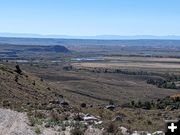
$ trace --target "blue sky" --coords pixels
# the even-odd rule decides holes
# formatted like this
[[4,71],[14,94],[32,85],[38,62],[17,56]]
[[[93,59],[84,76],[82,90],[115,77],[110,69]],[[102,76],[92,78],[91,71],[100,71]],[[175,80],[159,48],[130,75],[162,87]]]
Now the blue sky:
[[0,0],[0,32],[21,33],[51,34],[58,35],[88,36],[101,35],[180,35],[180,0]]

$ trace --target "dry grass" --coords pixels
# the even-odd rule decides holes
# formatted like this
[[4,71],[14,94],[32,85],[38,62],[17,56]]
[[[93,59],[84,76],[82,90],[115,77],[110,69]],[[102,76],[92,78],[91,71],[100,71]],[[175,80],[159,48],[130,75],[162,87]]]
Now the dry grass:
[[[119,114],[123,114],[123,121],[118,121],[116,124],[119,126],[123,126],[132,130],[146,130],[148,131],[163,130],[164,126],[164,122],[163,119],[172,118],[179,118],[179,110],[172,111],[160,110],[152,110],[132,109],[118,108],[114,111],[110,111],[102,108],[103,106],[108,104],[110,100],[114,101],[116,105],[120,105],[134,100],[138,101],[139,100],[143,101],[146,100],[154,100],[178,93],[178,91],[165,89],[146,84],[145,80],[140,77],[127,75],[117,74],[102,74],[86,72],[66,72],[58,69],[59,67],[36,68],[29,68],[27,65],[26,70],[40,76],[42,75],[55,76],[53,81],[50,79],[41,81],[41,79],[30,74],[26,73],[27,76],[23,75],[18,76],[18,84],[15,80],[15,74],[14,70],[10,65],[10,68],[6,66],[0,69],[0,80],[4,80],[0,83],[3,93],[0,94],[0,100],[2,101],[7,100],[14,105],[23,105],[30,108],[38,102],[41,104],[45,101],[49,101],[51,99],[55,97],[54,92],[62,94],[69,102],[71,106],[75,105],[80,107],[82,102],[87,104],[87,108],[81,108],[80,111],[94,115],[100,117],[105,123],[110,121]],[[54,114],[51,114],[51,118],[56,121],[66,120],[66,115],[55,112]],[[37,114],[37,117],[45,117],[40,114]],[[36,124],[36,119],[32,119],[32,123],[35,122]],[[140,66],[139,69],[143,69]],[[109,125],[110,128],[113,125]],[[22,71],[24,68],[22,66]],[[89,106],[93,105],[93,107]]]
[[[33,75],[28,73],[22,69],[23,73],[21,75],[15,72],[15,65],[11,65],[7,66],[5,65],[1,65],[0,68],[0,87],[1,91],[0,96],[0,100],[1,104],[0,105],[8,107],[8,106],[15,109],[19,107],[20,110],[22,107],[27,108],[38,107],[42,107],[41,104],[42,103],[48,102],[50,100],[54,98],[56,98],[54,88],[44,81],[42,83],[41,79]],[[51,86],[51,90],[46,89]],[[18,80],[17,82],[16,77],[18,74]]]
[[180,67],[179,62],[180,64],[180,59],[176,58],[164,58],[146,57],[126,57],[124,56],[120,57],[111,56],[107,57],[99,57],[105,61],[95,62],[90,62],[72,63],[73,66],[77,68],[100,68],[119,69],[124,69],[144,71],[161,72],[170,72],[178,74],[180,74]]
[[123,60],[132,61],[147,62],[147,61],[152,62],[180,62],[180,59],[176,58],[163,58],[149,57],[126,57],[124,56],[120,57],[116,56],[118,57],[112,56],[108,56],[110,57],[99,57],[105,60]]
[[96,68],[111,68],[109,69],[124,68],[122,69],[127,68],[144,68],[159,69],[165,68],[168,69],[176,69],[180,68],[180,65],[171,63],[172,64],[168,63],[150,63],[146,62],[148,63],[135,62],[131,62],[125,63],[127,62],[123,63],[124,62],[120,63],[106,63],[108,62],[101,63],[91,62],[87,62],[85,63],[74,63],[73,66],[81,68],[81,67]]

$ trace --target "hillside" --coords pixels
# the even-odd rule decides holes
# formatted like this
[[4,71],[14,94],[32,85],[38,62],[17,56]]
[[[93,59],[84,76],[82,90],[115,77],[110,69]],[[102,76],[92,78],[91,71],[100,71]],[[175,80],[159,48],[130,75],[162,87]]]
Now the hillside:
[[[109,72],[97,72],[98,68],[92,72],[89,70],[83,70],[83,68],[74,70],[64,70],[64,66],[63,63],[55,64],[48,63],[24,64],[19,63],[18,67],[15,62],[6,61],[2,61],[0,67],[0,108],[9,108],[17,111],[26,112],[29,120],[29,124],[33,131],[45,134],[47,132],[52,129],[50,132],[56,132],[60,133],[65,132],[69,133],[71,132],[88,133],[84,135],[90,135],[89,132],[100,133],[100,135],[104,133],[122,133],[122,129],[126,129],[126,133],[132,133],[138,131],[146,131],[152,133],[158,130],[164,131],[164,119],[174,119],[179,118],[179,98],[177,98],[179,91],[172,89],[159,88],[156,86],[145,83],[148,76],[138,75],[132,75]],[[13,125],[8,114],[5,116],[7,110],[2,110],[1,113],[2,117],[7,117],[8,119],[4,121]],[[16,119],[14,119],[16,113],[10,113],[15,121],[15,127],[16,125]],[[8,130],[10,129],[4,127],[3,121],[2,123],[2,129]],[[175,95],[170,99],[170,95]]]
[[16,109],[20,107],[20,105],[25,106],[32,106],[37,105],[38,102],[40,105],[51,100],[58,99],[60,95],[62,97],[62,96],[55,92],[55,91],[51,86],[41,79],[31,75],[30,74],[25,72],[26,71],[22,71],[22,73],[17,73],[16,69],[15,68],[10,66],[6,66],[1,64],[0,67],[0,99],[1,103],[0,105],[5,107],[16,108]]
[[[0,108],[8,108],[19,111],[26,112],[29,120],[29,124],[33,131],[45,134],[51,130],[50,133],[55,132],[61,133],[66,132],[68,133],[73,132],[77,132],[82,134],[89,135],[90,132],[101,135],[104,133],[123,133],[122,129],[126,130],[125,134],[140,131],[147,131],[151,133],[157,131],[164,129],[164,119],[172,119],[179,118],[179,102],[177,102],[175,107],[170,105],[176,103],[166,98],[160,100],[158,98],[177,94],[179,92],[166,89],[161,89],[147,84],[141,80],[132,76],[108,74],[98,74],[89,72],[78,72],[58,70],[54,67],[41,68],[22,64],[18,66],[13,63],[7,62],[0,65]],[[10,116],[6,115],[8,123],[16,126],[16,120],[13,112],[9,114],[15,119],[15,123],[11,123]],[[2,129],[8,130],[3,124]],[[132,101],[132,99],[138,98],[140,100]],[[4,113],[8,110],[2,110],[0,113]],[[115,99],[115,101],[110,101],[110,99]],[[108,107],[113,107],[113,111]],[[122,103],[128,103],[130,104],[119,104]],[[47,79],[45,81],[41,78]]]

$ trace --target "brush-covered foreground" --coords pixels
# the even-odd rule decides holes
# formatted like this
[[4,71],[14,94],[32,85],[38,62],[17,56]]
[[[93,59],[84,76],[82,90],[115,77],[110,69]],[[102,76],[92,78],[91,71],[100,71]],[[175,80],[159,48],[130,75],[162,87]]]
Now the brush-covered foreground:
[[[142,134],[152,133],[159,130],[164,131],[165,119],[180,119],[180,107],[179,94],[180,85],[179,46],[175,45],[174,50],[168,42],[166,47],[162,46],[157,47],[152,45],[144,47],[140,46],[133,46],[115,45],[114,43],[122,43],[118,41],[103,41],[103,43],[113,43],[112,46],[107,45],[99,46],[93,43],[100,44],[102,41],[91,42],[95,45],[90,46],[86,44],[78,45],[74,44],[74,40],[70,40],[65,48],[62,46],[41,46],[25,45],[21,46],[13,45],[5,45],[0,48],[1,63],[0,68],[0,106],[3,108],[8,108],[26,113],[29,119],[29,124],[36,134],[55,133],[78,135],[85,134],[89,135],[92,134],[132,134],[138,131],[138,134]],[[149,44],[156,42],[161,43],[160,41],[148,41]],[[142,131],[148,131],[145,133],[139,132]],[[127,43],[132,41],[121,42]],[[62,44],[66,42],[63,40]],[[163,132],[156,132],[159,134]],[[61,49],[58,51],[55,49]],[[171,42],[176,43],[176,41]]]
[[[123,128],[127,129],[126,133],[132,133],[135,131],[147,131],[151,133],[160,130],[164,131],[164,119],[175,119],[180,118],[179,111],[179,96],[177,91],[175,90],[164,89],[148,84],[140,78],[141,79],[134,79],[133,76],[105,74],[93,74],[86,72],[63,71],[65,70],[56,71],[56,76],[51,68],[51,66],[48,68],[37,70],[36,66],[31,68],[31,74],[26,71],[28,65],[22,65],[18,66],[14,64],[5,63],[0,66],[1,82],[1,92],[0,96],[1,102],[1,106],[5,108],[10,108],[18,111],[22,111],[27,113],[29,120],[29,125],[33,126],[33,130],[38,134],[42,133],[45,129],[50,129],[57,132],[75,134],[88,134],[91,132],[102,134],[110,133],[113,134],[120,134],[123,132]],[[33,75],[37,71],[42,71],[37,73],[38,77]],[[42,72],[46,72],[47,76],[42,76]],[[176,107],[172,106],[174,103],[178,103]],[[143,91],[144,98],[141,96]],[[112,81],[108,81],[110,77]],[[136,93],[134,91],[137,86]],[[97,90],[101,90],[98,94]],[[166,97],[169,95],[173,95],[170,97]],[[162,108],[158,108],[158,104]],[[156,98],[157,92],[159,93]],[[153,91],[156,89],[159,91]],[[161,94],[162,98],[159,98]],[[132,98],[128,97],[132,95]]]

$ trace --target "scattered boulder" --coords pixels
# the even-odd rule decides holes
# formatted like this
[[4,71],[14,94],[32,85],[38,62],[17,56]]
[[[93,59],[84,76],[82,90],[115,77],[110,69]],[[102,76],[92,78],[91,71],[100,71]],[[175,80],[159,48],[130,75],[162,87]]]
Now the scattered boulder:
[[98,125],[102,124],[103,122],[104,121],[100,121],[96,122],[95,120],[95,124]]
[[90,126],[85,132],[84,135],[102,135],[103,134],[103,130],[96,128],[94,128]]
[[157,131],[153,133],[151,134],[153,135],[164,135],[164,132],[162,131]]
[[73,115],[73,120],[78,121],[83,121],[84,120],[82,114],[80,113],[76,113],[78,114]]
[[121,121],[122,122],[124,118],[125,117],[127,116],[123,113],[119,112],[115,115],[117,116],[111,121]]
[[86,116],[82,119],[84,119],[84,121],[98,121],[98,119],[96,117],[92,116]]
[[152,134],[146,131],[135,131],[131,134],[134,135],[149,135]]
[[125,117],[123,115],[119,115],[115,117],[112,121],[123,121],[123,117]]
[[177,107],[174,105],[170,105],[166,107],[165,110],[167,110],[171,111],[179,108],[175,108]]
[[63,106],[68,106],[69,104],[69,103],[63,100],[64,101],[62,101],[59,103]]
[[50,100],[49,103],[56,104],[60,104],[60,101],[58,100]]
[[115,105],[107,105],[105,108],[111,110],[112,112],[115,108]]
[[91,115],[88,114],[84,116],[83,119],[85,121],[99,121],[98,118],[95,117]]
[[121,132],[123,135],[128,135],[129,133],[128,134],[128,129],[124,127],[123,128],[122,126],[118,128]]
[[58,94],[59,98],[64,98],[64,96],[60,94],[59,95]]
[[46,108],[46,110],[51,110],[56,107],[56,105],[51,103],[49,103]]
[[49,128],[50,127],[50,123],[45,123],[44,126],[45,128]]

